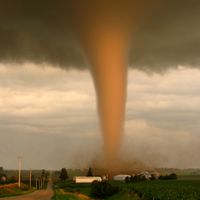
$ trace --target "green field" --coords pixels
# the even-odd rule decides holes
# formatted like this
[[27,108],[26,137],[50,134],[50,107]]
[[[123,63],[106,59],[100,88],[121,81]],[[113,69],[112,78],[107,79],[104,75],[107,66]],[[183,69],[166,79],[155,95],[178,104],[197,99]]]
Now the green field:
[[76,195],[71,195],[67,194],[69,195],[63,194],[58,190],[55,190],[55,194],[53,198],[51,199],[54,200],[82,200],[82,199],[75,196]]
[[[106,198],[106,200],[140,200],[140,198],[135,194],[131,194],[120,192],[122,193],[119,193],[115,195],[111,196],[113,197]],[[59,190],[55,190],[55,194],[52,200],[85,200],[85,198],[82,198],[78,197],[74,194],[75,195],[71,194],[73,195],[67,194],[62,194]]]
[[161,181],[149,181],[137,183],[131,183],[124,186],[122,184],[121,188],[126,188],[128,192],[132,191],[136,192],[141,199],[146,200],[154,200],[152,199],[159,200],[200,200],[200,181],[194,180],[173,180],[169,181],[163,180],[159,180]]
[[200,182],[200,175],[179,175],[178,178],[178,180],[199,180]]
[[[125,183],[113,181],[108,182],[115,186],[119,187],[119,192],[108,198],[105,200],[200,200],[200,180],[155,180],[153,181],[146,181],[130,183]],[[73,194],[81,193],[90,196],[91,194],[91,184],[76,184],[71,181],[65,181],[67,182],[60,183],[55,185],[56,194],[53,200],[72,199],[83,199],[77,197],[74,195],[67,195],[59,193],[59,188],[62,188],[66,192]]]
[[[54,189],[55,193],[53,200],[59,200],[66,199],[79,200],[84,199],[79,197],[78,198],[78,194],[82,194],[88,196],[88,197],[90,196],[91,184],[76,184],[72,181],[66,181],[64,182],[60,182],[54,185]],[[67,193],[69,194],[64,194],[60,191],[63,190],[63,192]]]

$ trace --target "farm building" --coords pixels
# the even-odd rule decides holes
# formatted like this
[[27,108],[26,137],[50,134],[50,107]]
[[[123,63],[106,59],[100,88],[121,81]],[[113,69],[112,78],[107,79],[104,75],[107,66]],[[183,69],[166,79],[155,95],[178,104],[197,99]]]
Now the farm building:
[[101,182],[102,180],[102,178],[100,177],[93,177],[81,176],[77,176],[72,179],[76,182],[74,183],[92,183],[93,181],[97,181]]
[[137,174],[145,179],[148,180],[152,177],[150,173],[147,171],[143,171],[145,172],[141,172],[140,174]]
[[113,180],[120,181],[126,181],[124,180],[128,177],[129,178],[132,176],[128,175],[117,175],[113,177]]

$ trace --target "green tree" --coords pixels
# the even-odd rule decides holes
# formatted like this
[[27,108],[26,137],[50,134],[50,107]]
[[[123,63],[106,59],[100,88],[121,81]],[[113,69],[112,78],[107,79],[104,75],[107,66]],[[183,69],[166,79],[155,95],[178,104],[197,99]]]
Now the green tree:
[[88,178],[89,177],[92,177],[93,175],[92,168],[90,167],[87,173]]
[[91,193],[92,197],[104,199],[105,198],[113,195],[119,192],[119,188],[111,185],[111,184],[106,181],[101,182],[95,181],[92,184],[91,189]]
[[0,167],[0,176],[4,174],[4,170],[3,167]]
[[175,173],[171,173],[168,177],[170,178],[168,179],[176,180],[177,179],[177,175]]
[[46,174],[46,173],[45,169],[42,169],[41,176],[42,177],[44,178]]
[[60,174],[59,179],[60,177],[61,181],[64,181],[68,179],[69,178],[66,168],[62,168]]

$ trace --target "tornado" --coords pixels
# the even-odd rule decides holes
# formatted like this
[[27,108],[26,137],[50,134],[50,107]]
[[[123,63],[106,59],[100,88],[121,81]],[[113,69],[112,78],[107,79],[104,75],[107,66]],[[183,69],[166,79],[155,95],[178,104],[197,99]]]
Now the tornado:
[[80,42],[83,48],[89,64],[95,87],[97,96],[97,107],[99,115],[104,144],[104,151],[105,165],[108,170],[115,170],[119,161],[120,148],[123,134],[123,128],[125,112],[126,91],[128,56],[129,46],[131,42],[130,39],[135,27],[136,27],[140,5],[137,1],[128,1],[114,0],[107,1],[103,0],[99,1],[91,1],[89,0],[83,3],[79,2],[72,10],[76,12],[75,17],[76,30],[79,36]]
[[126,90],[127,68],[127,44],[125,40],[125,34],[119,31],[113,34],[114,29],[108,31],[107,29],[105,34],[103,30],[96,30],[99,34],[92,36],[87,41],[86,45],[85,45],[87,57],[88,57],[91,67],[91,73],[93,77],[97,95],[97,104],[103,136],[104,144],[104,151],[106,166],[108,169],[112,169],[119,158],[119,152],[123,130],[123,125],[125,110]]

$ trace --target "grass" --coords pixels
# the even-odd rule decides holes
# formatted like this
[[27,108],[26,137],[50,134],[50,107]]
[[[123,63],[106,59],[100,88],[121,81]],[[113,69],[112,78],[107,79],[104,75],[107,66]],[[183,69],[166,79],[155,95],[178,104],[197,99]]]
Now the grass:
[[[91,184],[87,184],[81,183],[83,184],[77,184],[72,181],[66,181],[64,182],[60,182],[54,185],[54,188],[55,194],[53,198],[53,200],[63,200],[67,199],[78,200],[82,200],[89,199],[86,197],[90,197],[91,193]],[[122,191],[108,198],[105,199],[107,200],[140,200],[136,194],[132,192]],[[112,182],[112,184],[117,185],[121,182]],[[62,191],[62,189],[65,193],[64,195],[61,191]],[[83,198],[79,197],[82,195],[80,194],[83,194]]]
[[54,189],[61,188],[66,192],[76,193],[80,193],[84,194],[88,196],[90,196],[90,194],[91,184],[77,184],[72,181],[67,181],[63,182],[60,182],[54,186],[56,188]]
[[1,185],[0,186],[0,198],[7,197],[17,196],[26,194],[31,192],[34,190],[29,190],[28,186],[27,186],[23,184],[21,185],[21,189],[18,188],[18,184],[16,183],[13,184]]
[[55,193],[53,198],[51,199],[54,200],[83,200],[83,199],[79,197],[74,194],[64,194],[60,191],[62,190],[56,189],[55,188]]
[[55,189],[54,192],[55,190],[55,194],[52,200],[88,200],[89,198],[82,195],[83,194],[73,193],[62,191],[62,189]]
[[[81,198],[79,197],[75,194],[64,194],[58,189],[56,189],[55,192],[55,194],[53,198],[51,199],[54,200],[86,200],[85,198]],[[105,199],[108,200],[140,200],[140,199],[137,195],[132,193],[133,194],[129,194],[121,192],[121,193],[116,194],[111,197]]]
[[178,180],[200,180],[200,175],[179,175],[178,178]]
[[134,193],[129,193],[119,192],[121,193],[117,193],[117,194],[112,196],[108,198],[105,199],[108,200],[142,200]]

